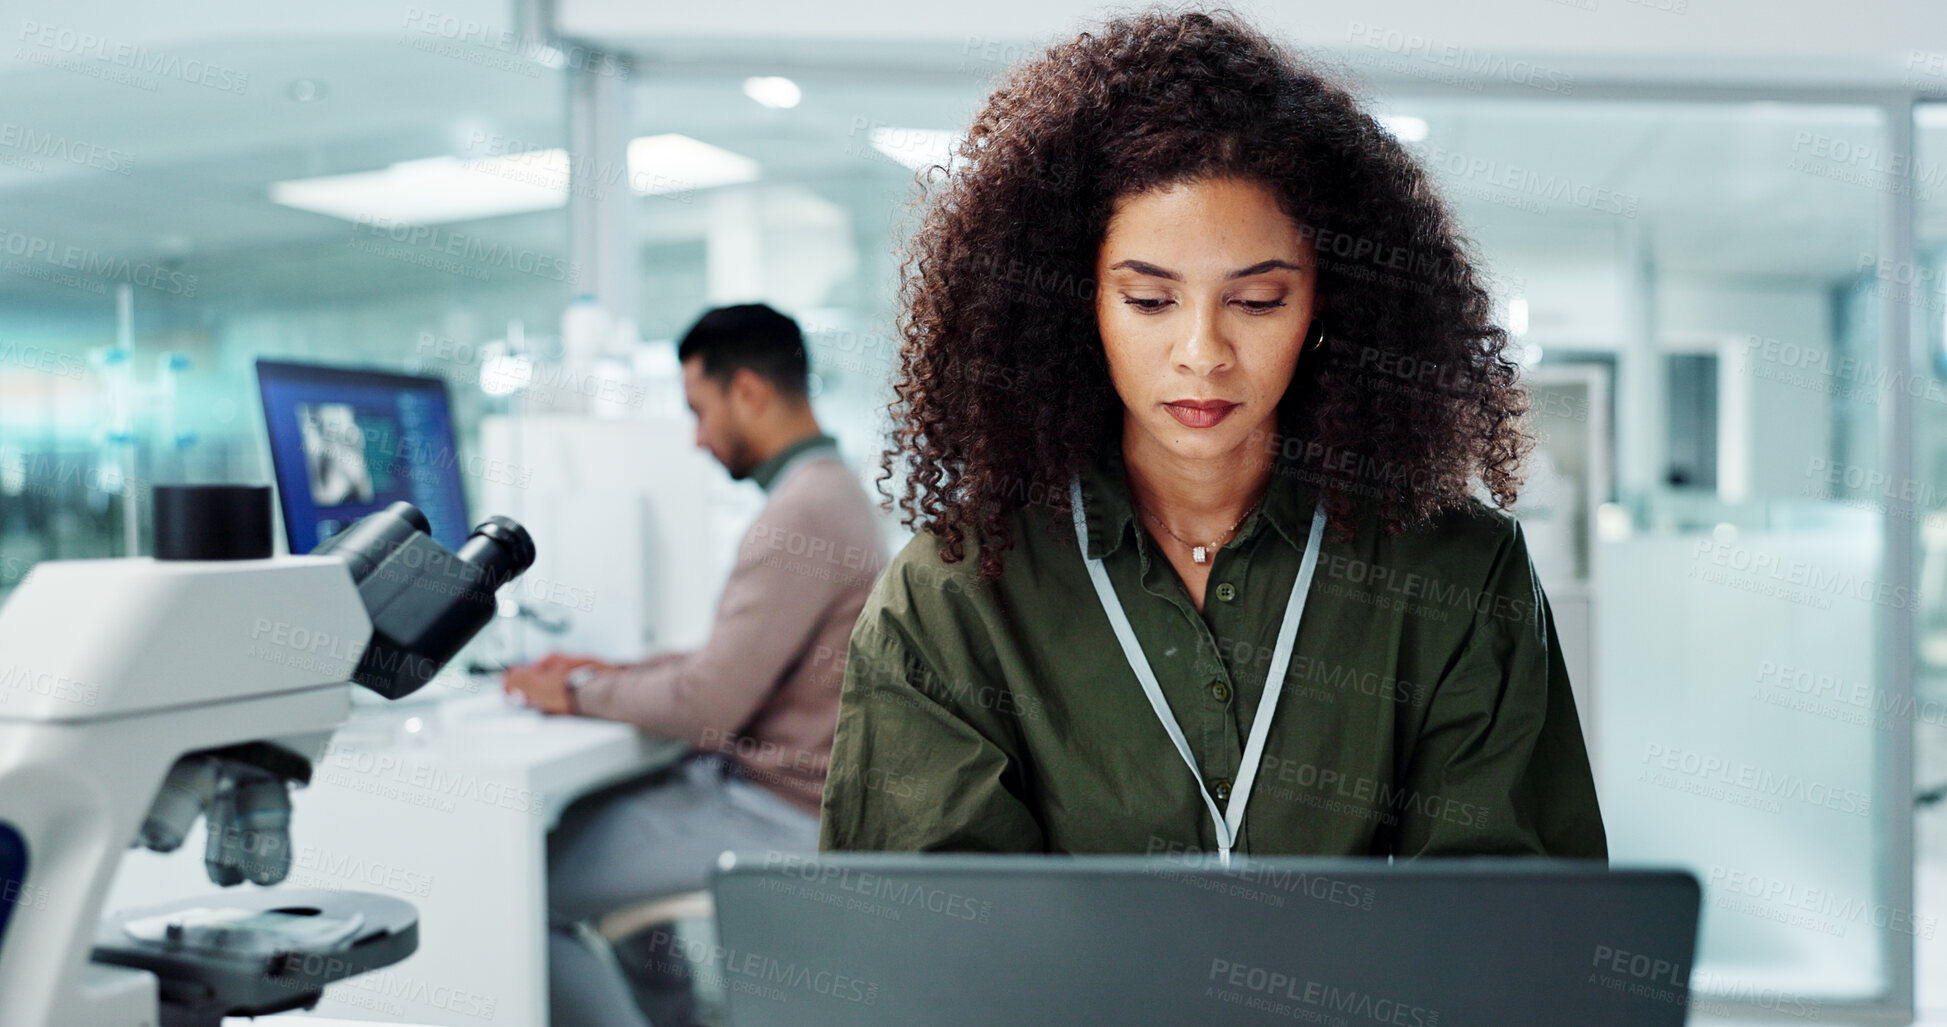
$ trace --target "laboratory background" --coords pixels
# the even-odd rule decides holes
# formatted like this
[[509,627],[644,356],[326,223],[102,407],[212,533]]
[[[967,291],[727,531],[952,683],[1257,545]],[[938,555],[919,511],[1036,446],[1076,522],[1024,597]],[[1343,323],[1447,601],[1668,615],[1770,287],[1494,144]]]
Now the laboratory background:
[[[335,4],[19,2],[0,24],[0,600],[39,563],[148,553],[153,490],[176,483],[274,481],[264,366],[329,365],[443,380],[450,407],[427,471],[460,482],[462,508],[520,519],[538,540],[537,564],[502,594],[497,619],[422,693],[347,724],[313,782],[317,842],[297,841],[296,879],[406,896],[421,914],[420,953],[395,968],[333,987],[317,1015],[434,1024],[546,1022],[536,901],[541,825],[573,791],[611,779],[640,755],[611,723],[548,753],[520,727],[468,730],[501,697],[464,671],[570,649],[620,659],[702,641],[739,538],[763,499],[695,449],[675,340],[705,309],[764,301],[804,326],[816,414],[868,491],[877,489],[895,364],[901,244],[917,223],[919,187],[1008,68],[1118,8],[1071,0],[694,4],[608,0],[352,0]],[[1923,3],[1720,0],[1242,0],[1231,7],[1344,77],[1432,175],[1491,284],[1498,318],[1517,342],[1538,442],[1517,513],[1554,610],[1616,864],[1687,867],[1704,886],[1691,1022],[1947,1023],[1947,225],[1947,7]],[[197,862],[130,853],[110,904],[136,904],[196,883]],[[911,535],[883,511],[889,551]],[[466,853],[441,841],[477,828]]]

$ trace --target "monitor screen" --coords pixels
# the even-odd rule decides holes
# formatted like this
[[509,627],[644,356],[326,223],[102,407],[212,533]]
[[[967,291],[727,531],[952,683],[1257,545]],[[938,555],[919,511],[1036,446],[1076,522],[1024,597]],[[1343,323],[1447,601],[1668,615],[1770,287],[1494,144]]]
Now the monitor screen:
[[470,530],[453,421],[443,380],[369,370],[257,360],[257,370],[281,512],[291,553],[304,554],[362,517],[402,499],[424,512],[434,538],[449,549],[458,549]]

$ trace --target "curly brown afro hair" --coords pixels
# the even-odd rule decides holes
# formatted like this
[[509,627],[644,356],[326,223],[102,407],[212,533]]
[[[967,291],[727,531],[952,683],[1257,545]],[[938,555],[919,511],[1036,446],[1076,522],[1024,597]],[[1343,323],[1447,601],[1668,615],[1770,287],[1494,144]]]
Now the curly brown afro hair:
[[1522,427],[1527,400],[1486,292],[1439,197],[1417,161],[1339,85],[1230,13],[1149,12],[1112,21],[1011,70],[979,111],[947,166],[930,168],[918,202],[922,218],[902,266],[899,368],[879,489],[906,463],[903,524],[938,535],[943,560],[958,562],[970,537],[979,543],[981,577],[998,576],[1016,513],[1032,502],[1068,519],[1067,480],[1122,423],[1095,319],[1093,267],[1117,198],[1186,181],[1234,176],[1265,184],[1318,252],[1317,296],[1328,338],[1300,362],[1277,412],[1287,469],[1321,487],[1334,537],[1347,538],[1360,506],[1378,515],[1391,533],[1476,500],[1477,489],[1504,510],[1513,504],[1530,439]]

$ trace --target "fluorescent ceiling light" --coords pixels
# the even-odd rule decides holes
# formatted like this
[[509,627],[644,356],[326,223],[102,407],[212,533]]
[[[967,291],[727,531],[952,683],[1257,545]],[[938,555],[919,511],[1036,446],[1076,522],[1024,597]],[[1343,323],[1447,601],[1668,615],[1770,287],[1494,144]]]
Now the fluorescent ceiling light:
[[567,55],[559,48],[549,43],[544,43],[537,47],[532,56],[536,62],[551,70],[559,70],[567,65]]
[[666,133],[633,139],[626,150],[631,184],[637,194],[646,195],[704,189],[752,181],[760,177],[760,165],[754,160],[681,134]]
[[[396,163],[383,170],[276,182],[269,187],[272,202],[351,221],[429,225],[561,208],[568,202],[570,159],[566,150],[556,148],[483,158],[435,157]],[[672,133],[633,139],[628,146],[629,185],[639,195],[689,191],[755,180],[761,168],[754,160],[682,135]],[[608,182],[595,182],[590,188],[600,188]]]
[[1381,126],[1401,142],[1408,143],[1420,142],[1428,138],[1429,126],[1425,119],[1413,116],[1399,115],[1381,115],[1377,119]]
[[446,156],[400,162],[380,171],[327,176],[272,183],[269,197],[278,204],[350,220],[392,223],[434,224],[550,209],[562,206],[566,198],[566,159],[562,151],[536,151],[496,158],[464,159]]
[[959,136],[951,131],[918,129],[878,126],[871,129],[869,140],[875,149],[912,170],[919,170],[932,165],[947,165]]
[[743,92],[754,101],[773,109],[786,109],[795,107],[800,101],[802,93],[799,86],[789,78],[779,77],[752,77],[744,79]]

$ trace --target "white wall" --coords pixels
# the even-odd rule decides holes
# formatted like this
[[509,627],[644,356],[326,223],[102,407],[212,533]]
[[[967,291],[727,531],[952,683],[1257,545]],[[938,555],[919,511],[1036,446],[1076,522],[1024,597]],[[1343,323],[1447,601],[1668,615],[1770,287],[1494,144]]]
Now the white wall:
[[[486,29],[513,30],[514,7],[510,0],[334,0],[328,3],[308,2],[263,3],[258,0],[195,0],[190,4],[156,4],[125,0],[97,0],[86,4],[42,3],[10,7],[9,14],[0,24],[7,45],[0,47],[0,74],[33,66],[22,57],[39,49],[18,46],[38,39],[41,32],[72,33],[73,48],[57,40],[56,49],[97,61],[95,54],[113,55],[118,45],[149,50],[144,56],[124,50],[120,66],[174,48],[221,41],[264,39],[333,39],[362,36],[397,36],[408,26],[407,18],[447,17]],[[82,43],[83,33],[98,42]]]
[[[1498,55],[1551,55],[1563,69],[1586,76],[1900,82],[1915,74],[1924,82],[1947,90],[1947,69],[1933,56],[1947,48],[1947,5],[1920,0],[1865,0],[1844,5],[1815,0],[1472,0],[1464,4],[1440,0],[1233,0],[1239,12],[1304,46],[1341,49],[1354,56],[1422,61],[1429,67],[1485,68],[1491,78]],[[1045,41],[1100,18],[1112,5],[1061,0],[988,0],[982,3],[917,3],[907,0],[701,4],[623,0],[557,0],[555,23],[568,36],[648,48],[689,40],[910,41],[979,47]],[[191,5],[160,5],[129,0],[100,0],[84,5],[47,5],[4,22],[9,42],[19,42],[29,23],[48,23],[136,47],[156,49],[232,40],[397,36],[406,17],[445,17],[489,31],[517,31],[526,5],[515,0],[365,0],[267,4],[246,0],[197,0]],[[0,47],[0,74],[22,66],[16,46]]]
[[[1490,67],[1492,55],[1554,55],[1573,73],[1648,78],[1677,76],[1815,81],[1847,78],[1885,82],[1901,80],[1916,49],[1935,39],[1934,50],[1947,48],[1947,5],[1918,0],[1869,0],[1843,5],[1815,0],[1582,0],[1592,11],[1571,0],[1380,0],[1308,0],[1304,3],[1238,0],[1231,7],[1303,46],[1345,49],[1349,53]],[[1111,5],[1063,0],[991,0],[981,3],[914,3],[909,0],[853,0],[837,3],[768,3],[757,17],[752,4],[647,4],[634,0],[558,0],[556,21],[571,37],[639,43],[691,39],[904,40],[950,43],[973,48],[1068,35],[1084,22],[1097,21]]]

